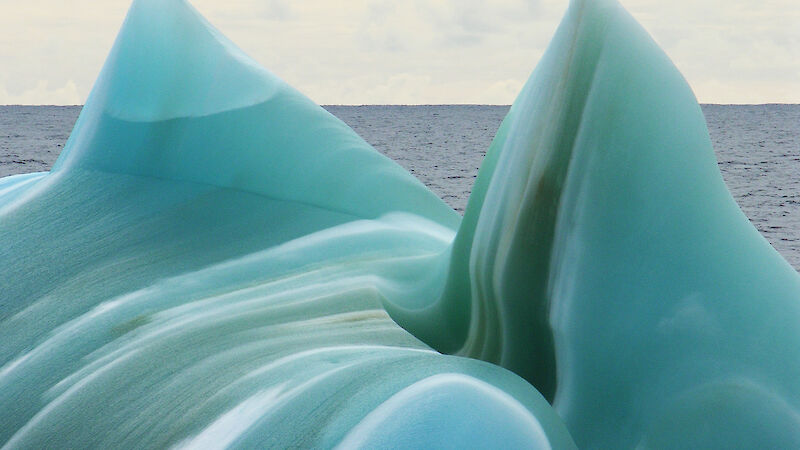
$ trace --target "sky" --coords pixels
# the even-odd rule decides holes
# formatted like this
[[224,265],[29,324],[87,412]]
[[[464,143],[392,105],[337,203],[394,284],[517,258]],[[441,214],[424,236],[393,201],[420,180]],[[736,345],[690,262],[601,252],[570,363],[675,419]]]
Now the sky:
[[[569,0],[193,0],[192,4],[250,56],[320,104],[510,104],[544,52]],[[623,5],[638,19],[678,66],[702,103],[800,103],[800,2],[794,0],[620,0]],[[130,0],[0,0],[0,104],[83,104],[124,19]]]

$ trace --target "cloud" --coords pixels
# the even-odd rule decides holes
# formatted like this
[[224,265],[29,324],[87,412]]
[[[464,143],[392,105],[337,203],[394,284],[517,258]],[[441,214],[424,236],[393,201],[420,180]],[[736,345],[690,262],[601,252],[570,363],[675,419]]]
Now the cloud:
[[75,83],[71,80],[61,87],[50,90],[47,80],[39,80],[35,87],[16,94],[8,92],[4,85],[0,85],[0,104],[5,105],[78,105],[83,104],[84,97],[79,91]]
[[509,80],[499,81],[488,87],[482,95],[483,100],[475,103],[488,103],[506,105],[510,105],[514,100],[521,90],[524,84],[522,80],[510,79]]
[[[259,62],[316,100],[328,103],[382,103],[392,100],[407,103],[508,103],[513,96],[508,92],[527,78],[539,60],[569,1],[565,0],[409,0],[402,2],[391,0],[310,0],[299,2],[284,0],[190,0],[206,17]],[[702,102],[800,102],[800,12],[794,0],[755,2],[748,0],[620,0],[663,47],[692,85]],[[4,62],[0,82],[5,88],[4,98],[22,99],[22,92],[40,89],[30,85],[30,80],[45,80],[48,86],[66,86],[72,80],[82,101],[88,93],[119,28],[130,0],[74,0],[68,3],[51,0],[27,0],[23,2],[0,2],[0,61]],[[63,97],[44,99],[30,94],[24,98],[49,103],[74,100],[62,91]]]

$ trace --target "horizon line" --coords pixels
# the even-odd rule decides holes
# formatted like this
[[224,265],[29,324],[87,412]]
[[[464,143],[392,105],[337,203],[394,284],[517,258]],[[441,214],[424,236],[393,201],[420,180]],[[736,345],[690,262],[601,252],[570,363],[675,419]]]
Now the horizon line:
[[[379,103],[331,103],[329,104],[318,104],[322,107],[382,107],[389,106],[410,107],[453,106],[477,106],[500,107],[510,107],[512,104],[474,103],[409,103],[405,104]],[[702,106],[800,106],[800,103],[785,103],[775,102],[753,103],[727,103],[697,102]],[[86,104],[2,104],[0,107],[84,107]]]

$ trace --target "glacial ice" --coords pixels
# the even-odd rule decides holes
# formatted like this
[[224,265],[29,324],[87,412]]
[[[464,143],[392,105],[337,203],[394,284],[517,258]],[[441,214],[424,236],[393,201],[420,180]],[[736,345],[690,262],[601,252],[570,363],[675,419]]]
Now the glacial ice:
[[502,124],[482,166],[463,220],[411,175],[373,149],[343,123],[248,58],[183,0],[136,0],[59,161],[50,173],[0,178],[0,441],[4,448],[79,447],[410,447],[597,448],[798,447],[800,441],[800,277],[751,226],[730,196],[717,169],[703,116],[689,87],[657,45],[614,0],[573,0],[550,46]]

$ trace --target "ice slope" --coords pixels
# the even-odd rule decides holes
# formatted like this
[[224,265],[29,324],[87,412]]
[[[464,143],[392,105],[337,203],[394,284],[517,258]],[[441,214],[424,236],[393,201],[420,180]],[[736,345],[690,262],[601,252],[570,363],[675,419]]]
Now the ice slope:
[[580,448],[795,448],[800,440],[800,277],[754,228],[732,199],[719,172],[702,112],[688,84],[650,36],[613,0],[573,1],[545,56],[510,110],[481,169],[456,241],[449,290],[456,297],[471,297],[472,319],[469,337],[460,353],[500,364],[530,380],[554,405]]

